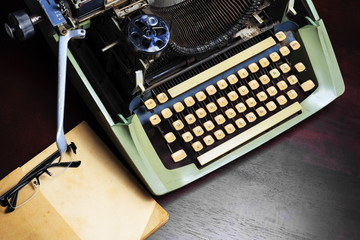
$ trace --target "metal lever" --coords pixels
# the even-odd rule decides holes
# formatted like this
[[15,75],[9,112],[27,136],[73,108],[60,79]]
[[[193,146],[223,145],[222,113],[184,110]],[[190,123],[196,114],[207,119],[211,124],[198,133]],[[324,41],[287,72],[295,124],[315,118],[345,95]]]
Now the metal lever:
[[298,14],[297,13],[294,7],[295,3],[295,0],[289,0],[288,6],[287,7],[286,14],[290,14],[289,13],[294,16]]
[[67,57],[68,45],[68,41],[73,38],[78,39],[82,39],[85,37],[86,31],[82,29],[70,30],[66,35],[60,35],[59,38],[58,61],[58,92],[57,115],[57,128],[56,141],[60,156],[59,162],[61,161],[67,149],[68,145],[65,138],[63,127],[64,117],[65,97],[66,79]]

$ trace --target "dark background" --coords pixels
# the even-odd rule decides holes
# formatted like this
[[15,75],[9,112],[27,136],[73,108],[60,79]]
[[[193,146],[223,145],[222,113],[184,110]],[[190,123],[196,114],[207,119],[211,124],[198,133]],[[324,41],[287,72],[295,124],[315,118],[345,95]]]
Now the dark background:
[[[205,239],[360,239],[360,96],[360,71],[359,16],[360,2],[356,0],[343,1],[337,0],[313,0],[318,12],[324,20],[334,48],[346,87],[345,94],[318,113],[263,146],[207,176],[179,190],[156,199],[170,214],[170,221],[151,237],[155,239]],[[29,160],[55,141],[56,123],[57,60],[40,33],[26,42],[19,42],[8,39],[4,31],[0,29],[0,153],[0,179]],[[66,94],[65,129],[66,133],[85,119],[102,136],[104,135],[69,80]],[[0,10],[1,24],[7,21],[7,14],[26,5],[20,0],[2,2]]]

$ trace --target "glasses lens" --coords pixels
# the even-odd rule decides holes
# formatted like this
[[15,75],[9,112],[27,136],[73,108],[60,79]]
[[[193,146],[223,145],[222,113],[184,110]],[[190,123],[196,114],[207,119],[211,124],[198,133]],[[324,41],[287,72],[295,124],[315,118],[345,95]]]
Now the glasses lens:
[[9,196],[8,200],[10,204],[11,207],[15,209],[20,207],[25,204],[29,201],[38,193],[40,186],[39,182],[34,178],[29,182],[22,188],[13,195],[11,196]]

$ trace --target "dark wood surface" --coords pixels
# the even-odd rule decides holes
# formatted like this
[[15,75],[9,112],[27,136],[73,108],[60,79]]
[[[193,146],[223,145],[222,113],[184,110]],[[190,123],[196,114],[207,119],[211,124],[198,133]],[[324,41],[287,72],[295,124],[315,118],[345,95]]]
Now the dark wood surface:
[[[263,146],[205,177],[179,190],[156,199],[170,214],[169,222],[149,239],[360,239],[360,81],[359,17],[358,11],[360,4],[357,0],[342,1],[313,0],[319,14],[325,21],[342,72],[346,87],[345,94],[318,113]],[[0,178],[22,165],[55,141],[56,123],[56,91],[57,61],[40,34],[26,42],[9,41],[1,30],[0,99]],[[69,81],[67,88],[65,130],[68,131],[83,120],[88,121],[99,134],[103,134]],[[7,13],[24,7],[21,0],[14,0],[1,7],[1,22],[5,22]]]

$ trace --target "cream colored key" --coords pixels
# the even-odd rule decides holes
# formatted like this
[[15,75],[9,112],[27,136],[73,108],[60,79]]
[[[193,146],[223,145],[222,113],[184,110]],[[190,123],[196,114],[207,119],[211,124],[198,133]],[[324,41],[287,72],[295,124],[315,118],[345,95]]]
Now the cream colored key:
[[236,115],[236,113],[234,109],[232,108],[230,108],[225,111],[226,116],[230,119],[234,118]]
[[257,104],[256,100],[252,97],[251,97],[245,101],[246,103],[250,108],[255,106]]
[[154,109],[156,107],[156,103],[153,99],[149,99],[145,101],[144,104],[147,109],[150,110]]
[[306,68],[305,65],[301,62],[298,63],[294,65],[296,66],[294,66],[298,73],[299,71],[299,73],[305,71]]
[[217,109],[217,105],[214,103],[212,102],[206,105],[207,110],[211,113],[215,112]]
[[166,119],[170,118],[173,114],[171,110],[168,108],[166,108],[161,111],[162,116]]
[[178,162],[186,158],[187,156],[186,152],[182,149],[172,154],[171,156],[174,162]]
[[188,96],[190,97],[186,97],[184,100],[185,105],[188,107],[190,107],[194,105],[195,103],[195,101],[192,96]]
[[238,79],[235,74],[231,74],[231,75],[227,77],[228,82],[232,85],[238,82]]
[[270,63],[268,59],[264,57],[265,58],[260,59],[259,62],[259,64],[262,65],[260,66],[264,68],[270,65]]
[[311,80],[307,80],[307,81],[301,84],[301,87],[305,93],[306,92],[312,90],[315,86],[314,82]]
[[204,128],[208,131],[210,131],[215,128],[215,127],[214,123],[210,120],[209,120],[203,124]]
[[189,114],[185,116],[185,119],[188,124],[191,124],[195,122],[196,121],[196,117],[192,114]]
[[290,51],[288,47],[286,46],[284,46],[279,49],[279,50],[282,56],[284,56],[284,57],[290,54]]
[[272,101],[271,101],[267,103],[266,102],[266,106],[269,111],[273,111],[277,108],[276,104]]
[[252,80],[248,82],[249,87],[253,90],[255,90],[260,86],[258,82],[256,80]]
[[256,73],[259,69],[258,65],[256,63],[252,63],[248,66],[249,70],[253,73]]
[[204,92],[202,91],[200,91],[195,94],[196,99],[200,102],[205,100],[206,98],[206,96]]
[[215,119],[215,120],[218,125],[222,125],[226,120],[224,116],[221,114],[220,114],[216,116]]
[[217,86],[218,86],[220,90],[222,90],[228,87],[228,86],[227,82],[223,79],[222,79],[217,82]]
[[246,121],[242,118],[240,118],[236,120],[235,123],[236,124],[238,128],[242,128],[246,126]]
[[276,62],[280,60],[280,55],[276,52],[274,52],[269,55],[270,59],[274,62]]
[[227,94],[227,95],[230,101],[235,101],[239,98],[238,94],[234,91],[232,91]]
[[266,100],[268,98],[265,92],[263,91],[260,92],[256,94],[256,95],[260,102],[262,102]]
[[160,117],[156,114],[152,115],[149,119],[149,120],[153,126],[154,126],[160,123],[161,121]]
[[209,86],[205,88],[207,89],[205,89],[208,94],[209,96],[210,94],[210,96],[215,94],[217,91],[217,90],[214,85],[209,85]]
[[168,97],[165,93],[161,93],[156,96],[157,99],[161,104],[167,102],[168,101]]
[[298,81],[297,77],[294,75],[292,75],[287,78],[288,82],[292,85],[296,84]]
[[258,108],[257,107],[256,111],[259,117],[261,117],[265,116],[267,112],[265,108],[262,106]]
[[201,126],[197,126],[193,128],[193,133],[196,134],[194,135],[198,137],[202,135],[203,133],[204,135],[204,131]]
[[282,80],[278,82],[277,85],[278,87],[281,91],[286,89],[288,86],[285,81]]
[[241,96],[244,96],[248,94],[249,92],[248,88],[246,86],[242,86],[237,89]]
[[280,42],[285,40],[286,38],[286,34],[282,31],[280,31],[276,33],[275,36],[278,40],[279,42],[280,40]]
[[174,104],[173,105],[174,110],[178,113],[182,112],[185,108],[183,104],[180,102],[178,102]]
[[167,142],[170,143],[174,142],[176,140],[176,136],[171,132],[170,132],[166,134],[165,133],[164,137]]
[[196,142],[192,144],[192,146],[195,152],[198,152],[202,150],[203,148],[203,146],[200,141],[196,141]]
[[296,98],[298,96],[297,92],[293,89],[291,91],[290,89],[287,93],[288,97],[292,100]]
[[278,93],[277,89],[273,86],[271,86],[265,90],[267,91],[267,92],[271,97],[276,95]]
[[231,134],[235,132],[236,129],[233,124],[229,123],[231,124],[227,124],[224,128],[227,134]]
[[287,100],[285,96],[284,95],[280,95],[280,96],[276,98],[277,102],[281,105],[283,105],[287,103]]
[[206,109],[200,108],[195,111],[195,112],[198,117],[199,119],[200,117],[200,119],[205,117],[207,114],[205,110]]
[[289,44],[292,49],[294,50],[298,50],[301,46],[299,42],[295,40],[293,41]]
[[190,132],[186,132],[182,134],[182,137],[185,142],[189,142],[193,140],[193,137],[191,133]]
[[244,79],[249,76],[249,75],[248,71],[244,68],[243,68],[238,71],[238,75],[239,75],[241,79]]
[[180,130],[184,128],[184,125],[182,121],[180,120],[176,120],[176,121],[172,123],[173,127],[177,130],[179,131]]
[[285,63],[281,65],[280,64],[280,69],[283,73],[287,73],[291,70],[290,66],[286,63]]
[[262,75],[259,79],[263,85],[265,85],[269,83],[270,81],[270,77],[269,79],[268,75],[264,74],[266,75]]
[[224,97],[219,97],[221,98],[217,99],[217,103],[218,103],[220,107],[225,107],[228,103],[227,99]]
[[215,141],[213,137],[210,135],[208,135],[203,138],[204,143],[208,146],[212,145]]
[[247,108],[245,104],[241,102],[236,105],[235,106],[236,110],[240,113],[241,113],[245,112]]
[[225,133],[220,129],[216,131],[215,130],[214,134],[217,140],[220,140],[224,138],[225,137]]
[[280,77],[281,74],[280,73],[278,69],[273,69],[270,71],[270,75],[271,75],[273,79],[275,79],[279,77]]
[[257,119],[256,115],[252,112],[249,113],[245,115],[246,118],[250,123],[255,121]]

